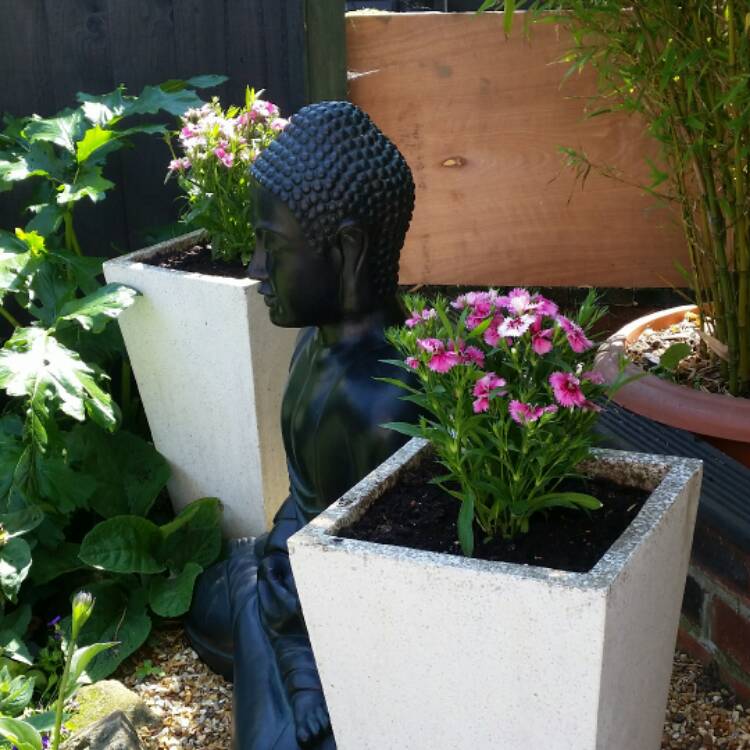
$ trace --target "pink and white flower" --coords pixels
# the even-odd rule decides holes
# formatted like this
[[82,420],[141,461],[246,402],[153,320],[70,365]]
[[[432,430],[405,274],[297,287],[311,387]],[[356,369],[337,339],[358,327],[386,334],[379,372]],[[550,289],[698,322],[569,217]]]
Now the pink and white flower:
[[524,314],[518,317],[505,318],[502,323],[498,326],[497,332],[500,338],[518,338],[528,331],[535,319],[533,315]]
[[554,398],[560,406],[567,408],[583,407],[587,400],[586,397],[580,387],[580,380],[571,373],[558,371],[553,373],[549,377],[549,382],[553,390]]
[[500,340],[500,335],[498,332],[499,326],[503,323],[504,319],[502,315],[496,314],[494,317],[492,322],[483,334],[483,339],[486,344],[491,347],[496,347]]
[[432,355],[427,364],[428,368],[435,372],[443,374],[449,371],[455,366],[461,363],[461,353],[454,348],[447,348],[443,341],[436,339],[418,339],[417,344],[425,351]]
[[289,124],[289,120],[284,118],[276,117],[270,124],[270,128],[275,132],[279,133],[283,131]]
[[581,353],[593,347],[593,343],[586,336],[582,328],[577,324],[562,315],[558,315],[557,318],[558,323],[565,333],[569,344],[572,350],[576,353]]
[[506,395],[506,391],[501,389],[506,385],[506,381],[502,378],[497,376],[494,372],[489,372],[475,382],[472,393],[475,398],[473,402],[473,409],[474,413],[482,413],[488,411],[490,399],[494,396],[501,396]]
[[487,300],[481,300],[472,306],[471,312],[466,319],[466,326],[468,330],[473,330],[486,320],[494,311],[494,306]]
[[535,294],[532,298],[532,302],[535,306],[535,311],[537,315],[547,316],[552,318],[556,318],[559,312],[559,309],[557,304],[540,294]]
[[183,172],[191,167],[191,161],[188,157],[184,157],[171,160],[169,164],[168,168],[170,172]]
[[535,305],[532,301],[531,296],[528,290],[521,288],[514,288],[508,294],[497,299],[498,305],[503,307],[514,316],[522,316],[535,309]]
[[412,369],[417,370],[420,365],[420,361],[416,357],[410,356],[405,359],[405,363]]

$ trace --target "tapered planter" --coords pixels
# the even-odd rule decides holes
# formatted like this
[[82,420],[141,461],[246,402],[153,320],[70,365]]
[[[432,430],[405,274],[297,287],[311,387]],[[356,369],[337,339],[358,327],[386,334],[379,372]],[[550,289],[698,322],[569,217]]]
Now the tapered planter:
[[[614,397],[615,401],[634,412],[664,424],[696,433],[750,468],[750,399],[703,392],[667,381],[654,375],[643,375],[643,371],[635,365],[629,364],[627,374],[643,376],[618,391]],[[646,328],[661,329],[683,320],[685,313],[698,310],[694,306],[688,305],[669,309],[636,319],[619,330],[602,345],[597,355],[596,368],[610,381],[617,375],[620,359],[625,353],[627,345],[635,341]]]
[[289,491],[279,423],[282,396],[297,330],[273,327],[255,281],[171,270],[144,263],[145,258],[194,245],[202,234],[195,233],[108,261],[104,266],[106,281],[127,284],[142,293],[134,305],[118,318],[156,447],[168,459],[173,473],[167,487],[176,511],[200,497],[220,497],[224,507],[224,533],[231,538],[257,534],[267,528],[274,513]]
[[600,450],[585,472],[654,490],[638,516],[588,574],[480,560],[340,538],[335,533],[356,520],[405,469],[426,457],[429,445],[415,438],[290,540],[291,561],[339,750],[458,750],[658,750],[660,744],[680,608],[701,481],[701,463],[694,460]]

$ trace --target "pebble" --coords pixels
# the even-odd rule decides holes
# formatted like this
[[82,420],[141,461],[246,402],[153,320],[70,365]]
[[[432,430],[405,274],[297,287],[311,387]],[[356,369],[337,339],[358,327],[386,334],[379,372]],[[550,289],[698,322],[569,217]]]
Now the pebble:
[[[127,661],[117,676],[141,697],[150,708],[162,718],[163,724],[159,729],[144,727],[138,731],[145,750],[227,750],[231,747],[232,685],[209,670],[198,658],[179,627],[169,627],[156,630],[145,647]],[[722,686],[711,669],[705,667],[679,650],[675,655],[661,750],[709,750],[716,747],[725,750],[750,750],[750,706],[741,705],[729,689]],[[139,678],[135,672],[144,660],[150,660],[155,672]]]

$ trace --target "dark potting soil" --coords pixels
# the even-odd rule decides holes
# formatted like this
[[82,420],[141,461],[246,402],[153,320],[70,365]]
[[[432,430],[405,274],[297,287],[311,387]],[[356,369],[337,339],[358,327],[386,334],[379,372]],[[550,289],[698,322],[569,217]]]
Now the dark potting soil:
[[[559,488],[563,491],[585,492],[598,498],[604,504],[601,509],[591,512],[556,508],[537,514],[531,518],[529,532],[511,541],[500,539],[485,540],[482,530],[475,528],[475,557],[479,559],[533,565],[574,572],[587,572],[593,567],[627,527],[643,506],[651,492],[599,479],[568,480]],[[457,538],[457,517],[460,505],[457,500],[428,480],[445,472],[435,461],[425,461],[420,466],[403,472],[400,482],[375,501],[358,521],[338,533],[342,537],[458,555],[462,554]]]
[[196,244],[191,247],[165,251],[153,256],[144,262],[161,268],[235,278],[247,278],[247,268],[238,261],[227,262],[213,260],[211,253],[211,248],[209,244]]

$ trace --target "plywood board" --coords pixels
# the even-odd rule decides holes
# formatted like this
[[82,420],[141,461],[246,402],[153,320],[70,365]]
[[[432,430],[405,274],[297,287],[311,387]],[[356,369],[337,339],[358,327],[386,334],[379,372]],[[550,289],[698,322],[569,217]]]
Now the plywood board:
[[511,39],[504,39],[500,14],[424,14],[347,15],[347,48],[351,100],[364,108],[404,153],[413,170],[417,187],[416,210],[401,263],[401,281],[406,283],[629,287],[685,286],[674,264],[688,262],[677,215],[637,189],[598,175],[590,176],[583,191],[575,186],[572,173],[563,166],[560,145],[584,150],[594,162],[611,164],[637,180],[647,174],[644,156],[657,154],[640,121],[618,116],[584,117],[585,100],[595,89],[591,75],[576,75],[561,83],[566,66],[556,62],[567,46],[558,28],[544,24],[534,26],[530,41],[522,38],[520,18]]

